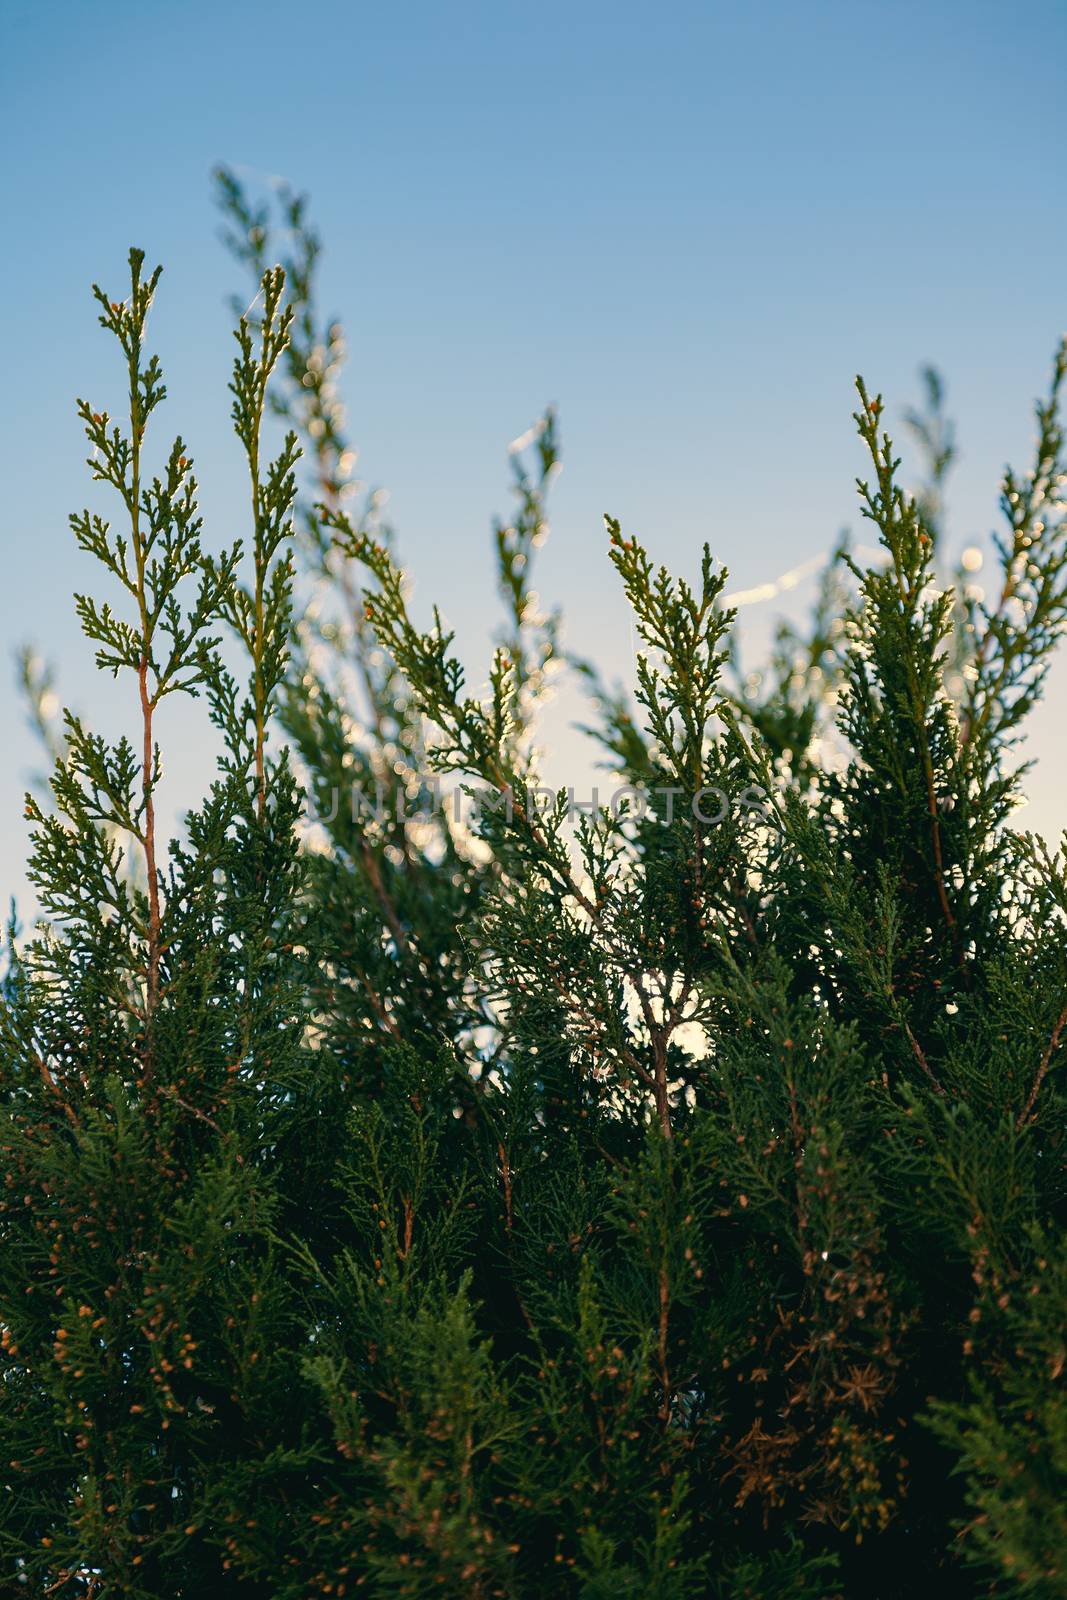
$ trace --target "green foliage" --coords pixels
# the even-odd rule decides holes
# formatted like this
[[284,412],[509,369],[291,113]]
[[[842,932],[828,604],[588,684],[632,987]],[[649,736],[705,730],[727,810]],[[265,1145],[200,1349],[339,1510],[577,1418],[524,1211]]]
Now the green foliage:
[[[134,252],[129,300],[99,299],[129,369],[130,430],[83,406],[95,473],[120,494],[128,532],[85,512],[73,529],[125,592],[129,620],[88,596],[78,610],[102,666],[138,682],[139,737],[109,746],[72,717],[57,747],[52,810],[36,799],[33,871],[50,929],[11,954],[0,1021],[2,1340],[0,1552],[7,1582],[62,1596],[341,1595],[761,1600],[776,1596],[1067,1595],[1063,1063],[1067,1040],[1067,869],[1062,855],[1010,826],[1022,776],[1014,754],[1067,610],[1059,354],[1031,471],[1005,477],[1001,596],[987,604],[945,577],[944,484],[956,450],[937,378],[910,424],[927,464],[925,488],[907,494],[880,400],[859,383],[860,508],[880,547],[867,561],[842,540],[823,579],[809,631],[782,629],[764,679],[738,677],[725,575],[705,549],[694,581],[674,578],[611,517],[607,548],[641,637],[633,701],[576,663],[599,708],[593,741],[619,787],[608,804],[577,807],[539,784],[536,713],[565,653],[560,616],[540,611],[530,578],[560,448],[551,413],[511,453],[515,512],[490,533],[504,615],[483,683],[467,674],[452,629],[413,597],[375,496],[360,492],[336,388],[344,337],[315,304],[316,241],[297,196],[279,197],[283,270],[270,266],[278,222],[220,174],[231,245],[260,288],[237,332],[233,420],[251,469],[251,553],[206,554],[184,445],[151,481],[140,465],[145,423],[164,396],[159,365],[142,351],[152,289]],[[202,693],[222,746],[217,782],[159,865],[157,708],[174,692]],[[479,800],[475,822],[431,801],[446,779]],[[43,734],[48,681],[30,657],[23,674]],[[302,823],[291,760],[314,805]]]
[[991,1352],[982,1372],[970,1374],[971,1396],[965,1401],[936,1401],[932,1421],[937,1432],[958,1452],[957,1471],[966,1475],[969,1501],[974,1513],[967,1527],[966,1558],[979,1569],[993,1570],[1025,1594],[1051,1597],[1063,1593],[1064,1514],[1062,1489],[1067,1475],[1067,1409],[1064,1402],[1064,1329],[1067,1325],[1067,1256],[1062,1235],[1051,1239],[1032,1227],[1025,1256],[1010,1273],[999,1267],[982,1273],[989,1290],[983,1309],[993,1327],[987,1331]]
[[[0,1526],[5,1585],[23,1581],[40,1594],[189,1594],[213,1588],[220,1568],[203,1509],[215,1473],[259,1446],[256,1429],[279,1372],[271,1346],[290,1309],[269,1240],[282,1191],[271,1173],[272,1107],[298,1074],[305,1020],[290,949],[300,871],[294,844],[295,798],[285,759],[264,759],[269,700],[284,669],[291,574],[282,548],[292,495],[292,440],[261,481],[257,468],[262,391],[284,336],[284,318],[256,356],[244,326],[235,374],[235,423],[252,467],[255,599],[239,589],[241,549],[205,554],[191,463],[179,439],[156,477],[144,468],[147,424],[165,396],[159,359],[145,354],[146,321],[160,272],[143,277],[141,251],[130,252],[130,294],[119,302],[96,290],[103,325],[118,341],[128,373],[128,429],[80,402],[93,475],[116,491],[126,518],[121,532],[90,511],[71,519],[75,535],[124,591],[131,619],[84,595],[77,610],[101,667],[136,681],[139,737],[111,745],[71,716],[52,780],[53,808],[27,800],[36,827],[30,870],[49,921],[25,948],[12,949],[0,1022],[3,1294],[3,1453],[7,1486]],[[163,774],[156,717],[168,695],[204,691],[226,745],[217,783],[163,863],[154,799]],[[253,688],[242,710],[218,647],[224,622],[234,622],[251,657]],[[276,309],[282,286],[276,274],[263,283],[268,306]]]

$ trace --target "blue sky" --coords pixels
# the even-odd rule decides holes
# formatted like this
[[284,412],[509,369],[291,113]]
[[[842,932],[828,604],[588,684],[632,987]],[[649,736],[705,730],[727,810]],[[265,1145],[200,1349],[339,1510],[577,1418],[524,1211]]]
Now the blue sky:
[[[365,479],[390,490],[390,511],[421,602],[440,601],[478,677],[492,610],[488,519],[507,504],[505,446],[552,400],[560,409],[565,464],[538,583],[547,601],[566,601],[570,643],[624,677],[631,671],[631,630],[605,558],[602,512],[611,511],[677,570],[693,570],[704,538],[745,588],[822,551],[855,515],[853,478],[862,465],[850,421],[855,372],[886,393],[890,420],[917,397],[917,367],[932,360],[945,372],[963,453],[951,493],[951,545],[987,544],[1004,461],[1027,462],[1032,406],[1067,314],[1062,99],[1067,13],[1061,4],[630,4],[279,5],[5,0],[0,75],[7,245],[0,263],[5,311],[1,630],[7,650],[30,637],[57,663],[63,695],[112,730],[124,725],[124,698],[96,677],[72,616],[71,589],[99,583],[67,531],[67,512],[101,500],[89,486],[72,400],[79,394],[115,408],[122,376],[90,306],[89,281],[120,286],[131,241],[166,265],[152,330],[169,379],[165,431],[183,433],[198,463],[210,542],[243,532],[244,486],[228,420],[228,293],[239,284],[218,240],[208,174],[223,159],[259,183],[277,175],[308,191],[325,241],[324,299],[346,321],[351,355],[346,397]],[[4,691],[0,894],[20,888],[25,844],[20,795],[37,756],[15,696]],[[1066,767],[1058,727],[1067,674],[1062,663],[1034,730],[1031,823],[1058,829]],[[174,807],[201,770],[197,717],[178,711],[162,729]],[[753,657],[773,620],[774,606],[743,613]]]

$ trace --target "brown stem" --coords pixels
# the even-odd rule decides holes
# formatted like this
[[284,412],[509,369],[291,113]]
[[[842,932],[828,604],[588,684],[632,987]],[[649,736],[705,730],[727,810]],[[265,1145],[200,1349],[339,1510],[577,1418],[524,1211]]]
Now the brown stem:
[[[264,632],[264,613],[263,590],[264,572],[257,553],[255,607],[254,683],[256,729],[255,748],[256,799],[257,817],[261,824],[266,815],[265,742],[265,700],[262,675],[262,659]],[[258,420],[252,472],[253,491],[252,496],[254,524],[258,545],[259,513],[258,452]]]
[[1031,1118],[1036,1100],[1042,1084],[1048,1072],[1052,1058],[1058,1046],[1065,1027],[1067,1027],[1067,1004],[1066,1002],[1056,1022],[1050,1039],[1041,1059],[1026,1102],[1016,1121],[1016,1131],[1020,1130]]
[[399,951],[404,954],[408,954],[409,942],[395,907],[382,878],[378,862],[366,837],[360,837],[360,849],[367,877],[375,894],[379,901],[386,923]]
[[664,1137],[669,1139],[672,1135],[667,1076],[667,1031],[657,1027],[653,1032],[653,1042],[656,1110]]
[[[203,1122],[222,1138],[224,1132],[213,1118],[183,1098],[170,1088],[167,1092],[169,1098],[195,1118]],[[243,1156],[238,1153],[237,1158],[238,1163],[243,1165]]]
[[503,1139],[498,1141],[498,1154],[500,1159],[505,1207],[505,1224],[509,1257],[512,1263],[513,1277],[513,1290],[518,1308],[530,1332],[534,1333],[534,1324],[517,1283],[512,1252],[512,1237],[514,1218],[512,1176],[509,1157]]
[[790,1067],[787,1072],[787,1084],[790,1107],[790,1125],[793,1154],[795,1214],[798,1244],[802,1254],[806,1257],[805,1237],[807,1230],[807,1214],[805,1201],[802,1194],[801,1177],[804,1165],[804,1130],[801,1123],[794,1076]]
[[68,1119],[75,1128],[81,1128],[78,1119],[73,1109],[64,1096],[56,1080],[43,1057],[34,1053],[34,1057],[43,1080],[49,1090],[58,1101]]
[[504,1142],[501,1139],[498,1143],[498,1152],[500,1160],[505,1206],[505,1219],[506,1231],[510,1236],[513,1226],[513,1206],[511,1173],[509,1159]]
[[945,1091],[930,1067],[924,1051],[915,1036],[909,1024],[905,1021],[903,1025],[905,1032],[917,1061],[937,1094],[944,1097]]
[[407,1258],[411,1248],[413,1233],[414,1214],[410,1198],[405,1196],[402,1201],[402,1205],[404,1220],[403,1245],[397,1252],[399,1258],[403,1260]]
[[663,1395],[660,1411],[661,1421],[668,1422],[670,1414],[670,1384],[667,1359],[670,1301],[670,1287],[667,1269],[664,1264],[660,1269],[659,1278],[658,1358]]
[[158,1001],[161,946],[161,919],[156,854],[156,831],[154,801],[154,759],[153,718],[156,702],[149,689],[154,623],[149,608],[146,590],[146,550],[140,527],[141,489],[140,463],[144,424],[141,409],[139,374],[142,329],[138,326],[129,356],[131,445],[131,478],[128,504],[131,518],[131,539],[136,569],[136,590],[141,632],[138,678],[143,734],[142,757],[142,792],[144,823],[140,837],[144,853],[149,911],[145,1013],[144,1077],[147,1082],[152,1076],[152,1038],[153,1016]]
[[143,726],[142,789],[144,804],[143,846],[145,859],[149,908],[147,987],[145,1014],[146,1027],[151,1030],[152,1017],[158,1000],[161,945],[161,920],[156,857],[155,816],[153,790],[154,753],[153,742],[153,720],[154,706],[148,688],[148,659],[143,655],[138,674]]
[[[266,792],[264,746],[265,742],[265,700],[262,675],[262,661],[264,638],[264,591],[265,570],[261,552],[261,493],[259,477],[259,456],[260,436],[268,372],[260,365],[255,389],[254,422],[249,436],[248,457],[251,485],[251,505],[253,536],[255,543],[254,631],[251,643],[255,724],[255,749],[254,753],[257,819],[262,824],[266,811]],[[263,327],[263,364],[267,359],[268,327]]]

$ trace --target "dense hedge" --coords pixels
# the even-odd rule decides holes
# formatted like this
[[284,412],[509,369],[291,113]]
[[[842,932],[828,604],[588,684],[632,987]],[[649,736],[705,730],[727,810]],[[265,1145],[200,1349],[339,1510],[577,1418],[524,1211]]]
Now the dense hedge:
[[[559,444],[549,415],[514,456],[516,513],[494,530],[504,623],[484,694],[467,688],[449,633],[415,621],[375,500],[359,501],[335,388],[342,334],[320,327],[313,291],[317,246],[298,200],[284,197],[287,289],[266,215],[223,173],[220,194],[261,294],[238,330],[233,418],[252,486],[249,548],[207,553],[186,445],[159,452],[146,429],[165,393],[144,332],[155,283],[132,251],[129,295],[97,298],[129,379],[127,420],[81,405],[94,476],[110,487],[122,526],[89,512],[71,519],[77,541],[107,568],[109,598],[77,600],[100,666],[127,679],[134,733],[112,747],[72,717],[59,733],[51,800],[34,798],[31,873],[48,926],[11,940],[0,1023],[0,1567],[3,1592],[60,1596],[424,1596],[670,1600],[1067,1594],[1063,1055],[1067,1041],[1067,880],[1063,859],[1012,827],[1020,735],[1067,611],[1060,350],[1031,470],[1005,480],[999,570],[987,597],[943,577],[938,493],[952,453],[935,383],[919,431],[931,454],[932,482],[916,500],[903,492],[880,401],[859,385],[860,499],[882,552],[866,570],[838,551],[808,635],[787,632],[759,682],[734,672],[723,574],[706,551],[692,583],[671,577],[610,519],[608,551],[643,642],[634,704],[569,657],[530,585]],[[555,671],[574,670],[593,693],[607,804],[583,811],[537,787],[536,712]],[[215,783],[175,844],[159,840],[154,805],[168,696],[198,692],[224,749]]]

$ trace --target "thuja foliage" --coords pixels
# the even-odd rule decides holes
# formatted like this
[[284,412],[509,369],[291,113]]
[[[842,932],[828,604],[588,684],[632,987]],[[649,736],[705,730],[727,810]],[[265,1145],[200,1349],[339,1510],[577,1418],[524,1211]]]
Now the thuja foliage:
[[[129,299],[100,304],[129,369],[129,429],[84,406],[94,472],[119,493],[121,533],[87,512],[73,530],[127,596],[129,618],[88,596],[77,605],[102,666],[130,681],[137,739],[111,747],[69,718],[48,807],[36,800],[33,872],[48,929],[12,950],[2,1016],[1,1553],[12,1592],[152,1596],[717,1597],[1067,1595],[1063,1072],[1067,1035],[1067,871],[1062,856],[1014,827],[1021,737],[1067,614],[1061,349],[1030,470],[1005,475],[998,579],[988,597],[944,572],[940,493],[953,450],[935,382],[916,428],[930,463],[927,489],[906,493],[880,398],[858,385],[859,507],[878,557],[841,545],[808,634],[784,635],[761,683],[735,674],[725,574],[706,549],[688,578],[672,577],[618,521],[608,519],[608,554],[641,638],[635,697],[595,686],[598,748],[626,795],[578,814],[539,787],[535,720],[548,680],[566,665],[558,617],[542,613],[530,580],[559,449],[550,415],[514,451],[515,513],[492,530],[503,616],[496,652],[471,682],[451,631],[411,596],[376,497],[360,491],[336,389],[344,342],[315,304],[316,243],[298,198],[282,195],[281,229],[221,174],[232,245],[261,288],[238,332],[233,417],[251,474],[251,552],[206,552],[184,444],[152,480],[141,466],[145,424],[163,396],[158,364],[142,352],[151,289],[135,252]],[[169,692],[203,693],[222,751],[216,785],[168,852],[156,838],[157,715]],[[426,803],[431,771],[480,794],[477,818]],[[292,760],[316,819],[300,823]]]
[[[111,744],[69,715],[49,807],[27,800],[34,831],[29,871],[48,919],[32,941],[11,951],[0,1020],[3,1462],[0,1534],[5,1592],[147,1596],[222,1592],[210,1500],[218,1477],[268,1447],[263,1405],[284,1405],[286,1352],[277,1332],[292,1311],[273,1263],[272,1220],[285,1194],[272,1169],[276,1114],[298,1076],[306,1023],[304,987],[292,948],[301,871],[294,844],[295,791],[284,750],[270,755],[268,721],[285,665],[293,579],[287,545],[297,442],[290,435],[275,461],[260,463],[266,385],[288,334],[281,272],[264,275],[260,336],[240,325],[232,388],[234,425],[250,465],[250,543],[210,555],[203,544],[191,458],[182,440],[152,452],[154,416],[166,397],[160,363],[146,348],[146,325],[160,270],[148,275],[136,249],[122,300],[95,289],[101,323],[116,343],[128,387],[123,421],[80,401],[92,476],[110,489],[119,521],[88,511],[71,518],[74,537],[111,582],[109,598],[77,597],[77,610],[100,667],[127,682],[133,735]],[[170,696],[202,695],[222,746],[217,781],[169,851],[160,841],[155,798],[163,767],[158,735]],[[221,645],[227,629],[239,637],[242,665],[227,667]]]

